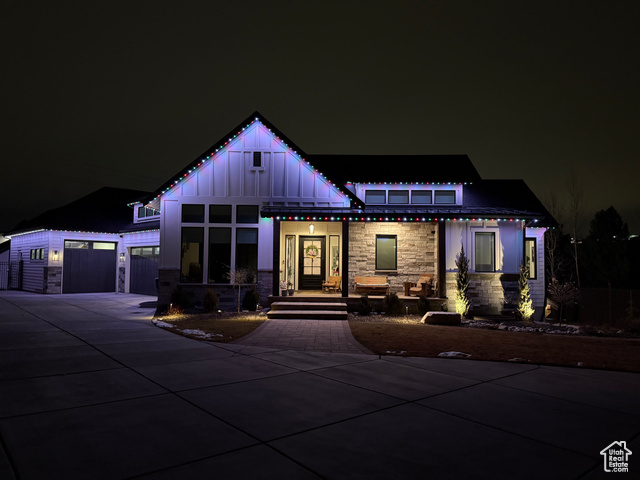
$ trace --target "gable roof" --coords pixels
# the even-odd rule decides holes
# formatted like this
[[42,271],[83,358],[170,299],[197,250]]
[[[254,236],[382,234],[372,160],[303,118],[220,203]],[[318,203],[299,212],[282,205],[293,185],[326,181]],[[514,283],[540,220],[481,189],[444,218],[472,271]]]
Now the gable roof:
[[[130,225],[133,217],[131,208],[126,204],[137,201],[148,196],[148,192],[127,189],[104,187],[66,205],[45,212],[29,220],[20,222],[8,235],[41,229],[64,230],[109,233],[118,233],[124,228]],[[146,229],[153,228],[145,224]]]
[[[267,127],[274,135],[339,188],[349,182],[359,183],[374,182],[414,182],[418,181],[439,182],[453,182],[460,183],[477,181],[481,178],[467,155],[359,155],[329,154],[308,154],[304,151],[256,110],[185,167],[158,188],[148,197],[144,199],[144,203],[148,204],[171,188],[218,151],[223,148],[247,127],[257,120]],[[347,189],[341,189],[346,195],[360,203],[362,202]]]

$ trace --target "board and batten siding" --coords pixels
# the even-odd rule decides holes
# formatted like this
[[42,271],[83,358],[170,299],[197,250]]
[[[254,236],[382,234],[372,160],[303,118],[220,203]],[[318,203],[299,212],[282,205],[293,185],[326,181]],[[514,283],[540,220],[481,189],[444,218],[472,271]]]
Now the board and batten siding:
[[[161,253],[160,268],[175,269],[180,267],[181,223],[182,204],[204,204],[257,205],[261,207],[267,205],[302,207],[340,207],[349,206],[349,199],[326,179],[305,162],[261,123],[256,120],[223,148],[191,173],[183,180],[152,203],[153,208],[160,208],[161,233],[160,238]],[[271,270],[273,255],[273,220],[261,218],[258,226],[259,270]],[[253,167],[253,152],[261,152],[261,166]],[[208,248],[204,248],[204,265],[207,265]],[[208,225],[205,217],[205,245]]]
[[[22,260],[23,262],[22,290],[39,293],[44,293],[44,271],[49,261],[50,255],[49,248],[51,232],[43,230],[22,235],[17,235],[12,237],[10,260],[14,262]],[[44,260],[30,260],[30,250],[44,248]]]

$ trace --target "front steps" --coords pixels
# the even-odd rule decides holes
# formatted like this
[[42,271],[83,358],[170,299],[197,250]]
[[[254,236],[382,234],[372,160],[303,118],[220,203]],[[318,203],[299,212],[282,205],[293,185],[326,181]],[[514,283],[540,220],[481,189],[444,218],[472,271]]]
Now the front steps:
[[318,297],[292,297],[281,297],[271,304],[271,308],[267,315],[268,319],[301,319],[324,320],[344,320],[348,318],[346,302],[339,297],[330,297],[326,298]]

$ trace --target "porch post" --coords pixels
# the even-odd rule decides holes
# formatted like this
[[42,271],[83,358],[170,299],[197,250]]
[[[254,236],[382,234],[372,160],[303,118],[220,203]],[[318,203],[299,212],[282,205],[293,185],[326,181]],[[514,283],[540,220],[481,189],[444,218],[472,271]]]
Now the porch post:
[[446,238],[445,227],[446,223],[443,221],[438,224],[438,263],[437,267],[438,277],[438,294],[439,298],[445,298],[446,294]]
[[343,219],[342,226],[342,267],[341,271],[342,279],[342,283],[341,287],[342,293],[342,297],[349,297],[349,290],[348,292],[349,285],[349,222]]
[[279,274],[280,272],[280,242],[281,224],[281,220],[278,219],[274,219],[273,232],[273,255],[272,278],[272,292],[273,296],[280,296],[280,286],[279,288],[280,280]]

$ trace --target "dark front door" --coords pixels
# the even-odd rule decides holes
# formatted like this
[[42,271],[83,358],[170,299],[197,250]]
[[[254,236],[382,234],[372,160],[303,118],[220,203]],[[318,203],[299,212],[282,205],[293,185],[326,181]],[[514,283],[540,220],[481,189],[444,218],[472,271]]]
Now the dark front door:
[[298,287],[301,290],[321,290],[326,270],[325,237],[315,236],[301,236],[299,240],[299,267],[300,277]]

